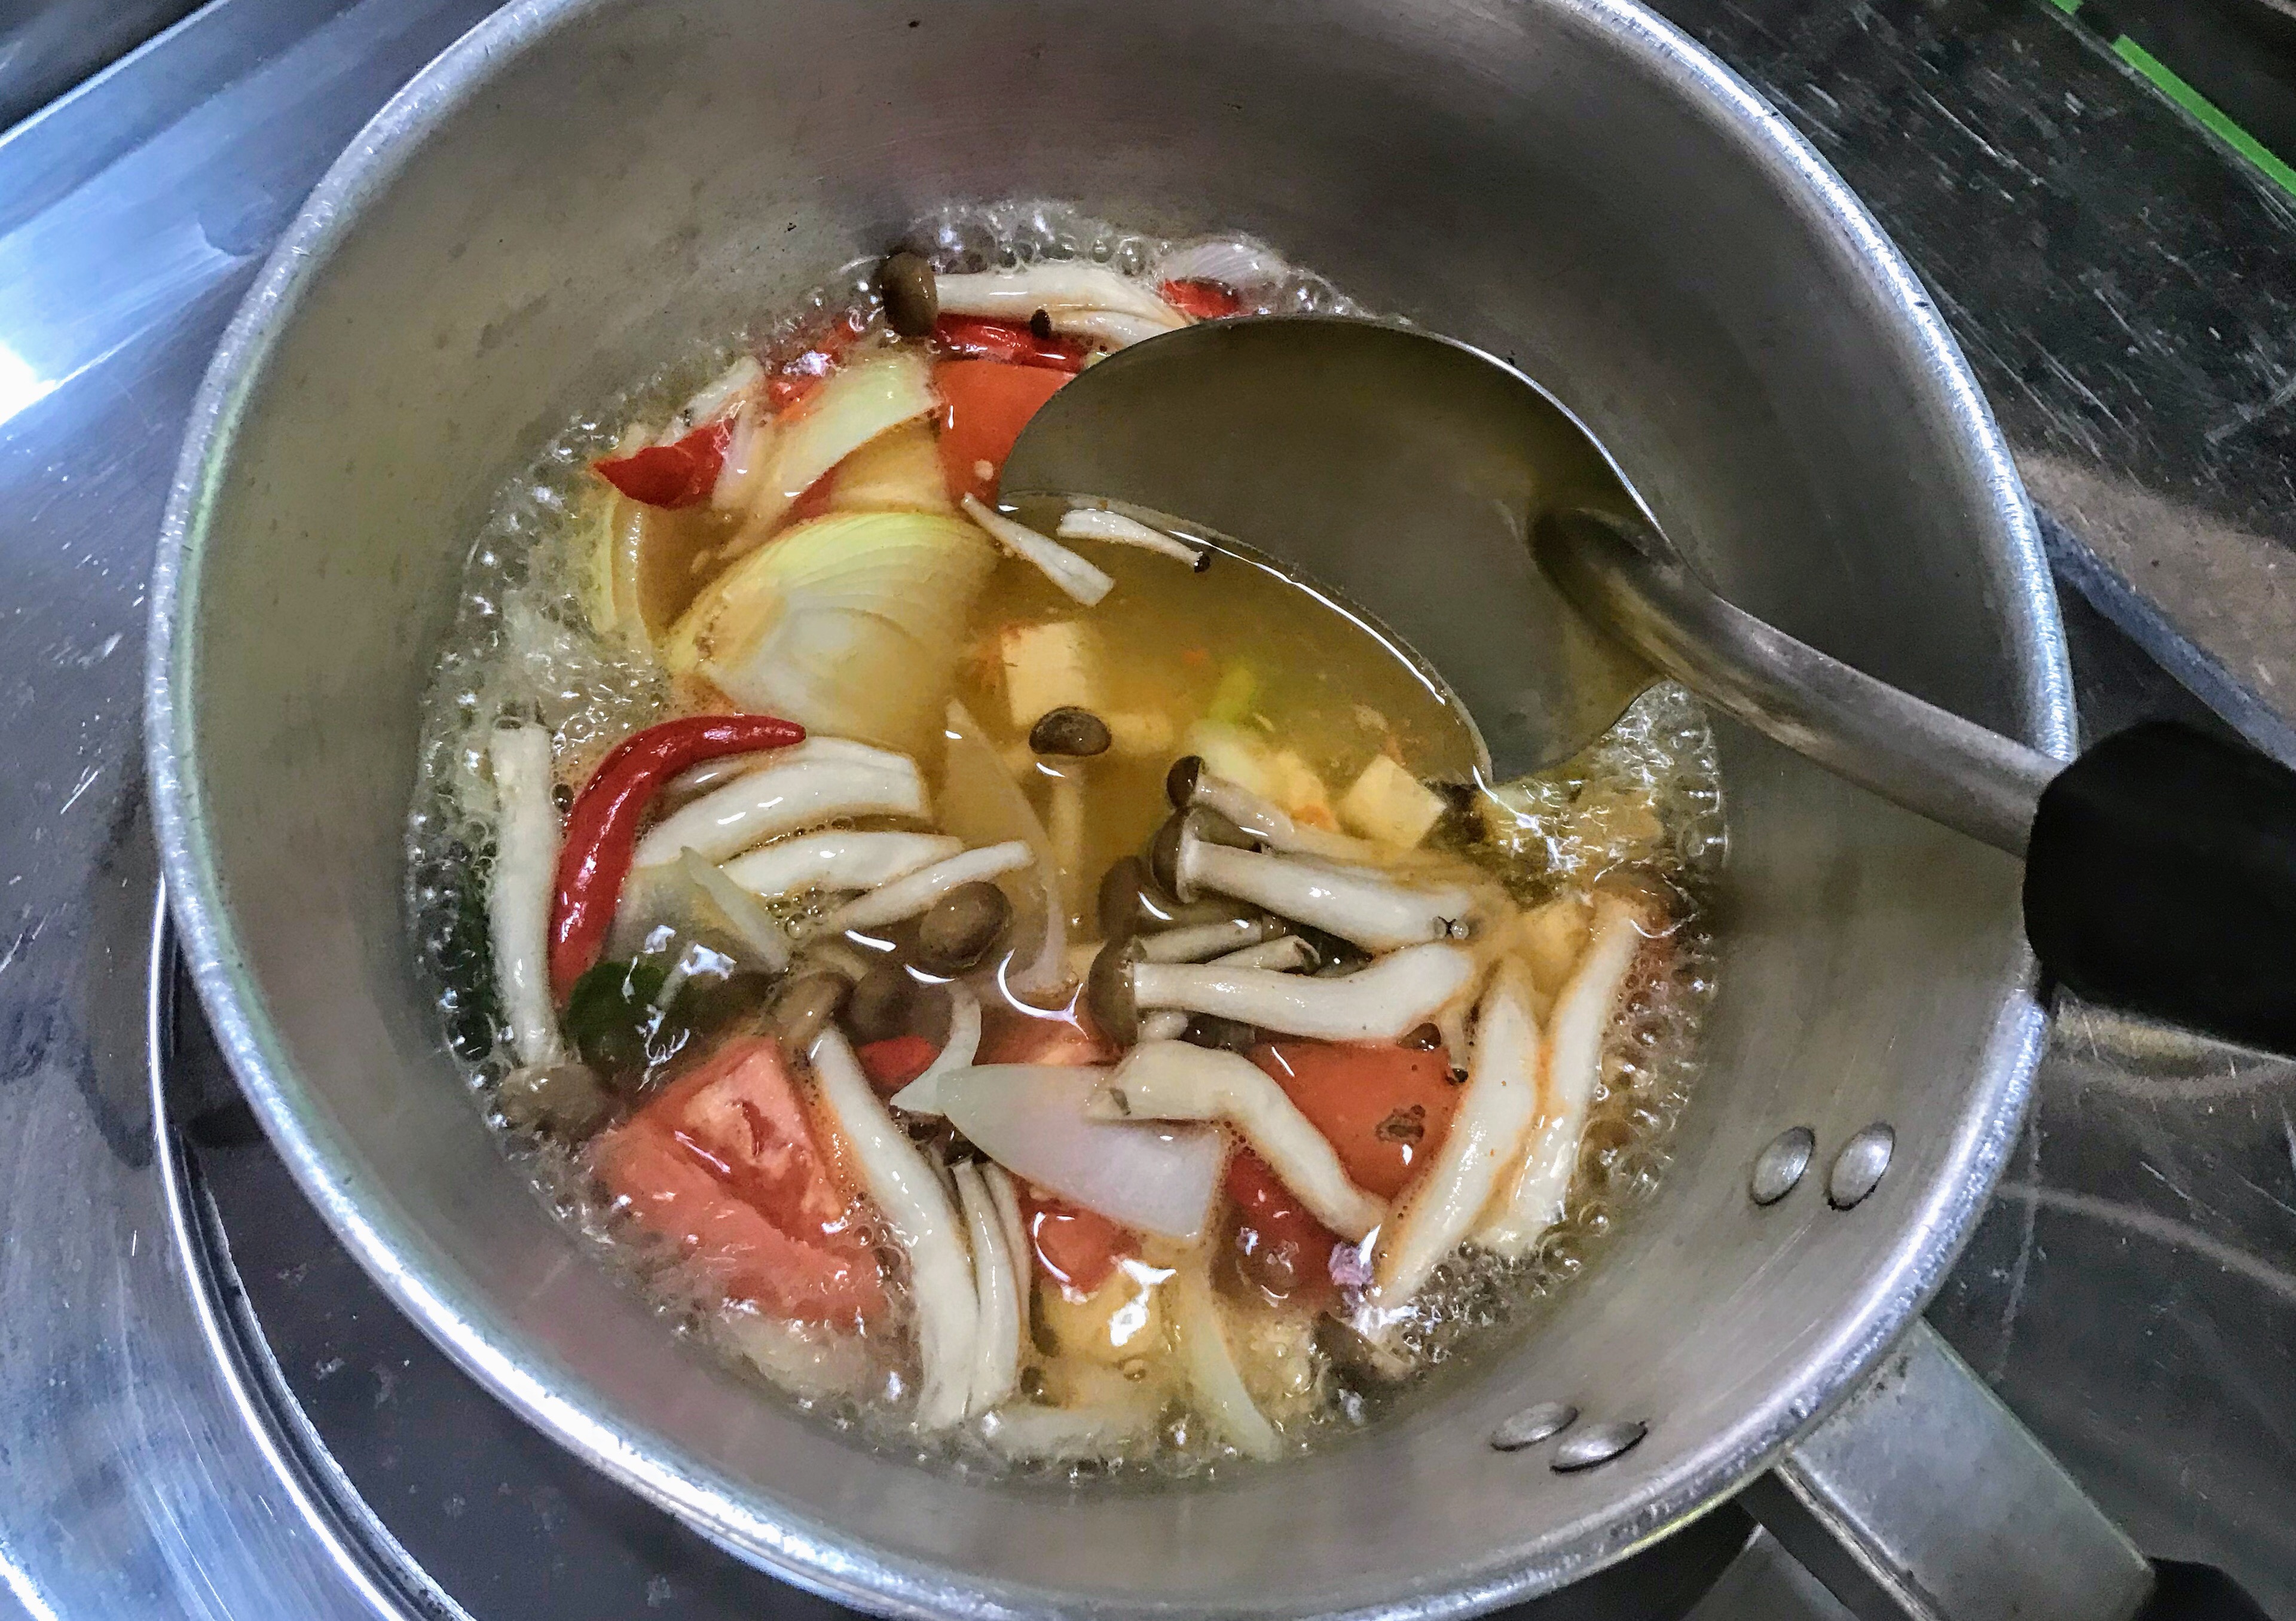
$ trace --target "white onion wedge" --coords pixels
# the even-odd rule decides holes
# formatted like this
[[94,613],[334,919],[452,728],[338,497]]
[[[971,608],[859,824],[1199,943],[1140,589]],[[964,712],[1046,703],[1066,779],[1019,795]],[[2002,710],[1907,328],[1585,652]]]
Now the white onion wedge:
[[1541,1041],[1531,1008],[1535,992],[1524,964],[1510,958],[1498,966],[1480,1005],[1467,1081],[1440,1148],[1401,1195],[1374,1252],[1372,1304],[1390,1309],[1406,1304],[1469,1231],[1518,1157],[1538,1107]]
[[843,1034],[832,1026],[817,1038],[809,1053],[821,1100],[828,1107],[849,1149],[866,1191],[908,1256],[922,1374],[916,1423],[924,1430],[943,1429],[964,1419],[972,1389],[980,1306],[963,1223],[942,1181],[877,1099]]
[[982,1431],[989,1444],[1009,1458],[1049,1461],[1104,1460],[1151,1437],[1160,1416],[1160,1398],[1152,1387],[1131,1386],[1120,1397],[1075,1407],[1059,1407],[1031,1403],[1007,1404],[986,1419]]
[[1002,271],[940,275],[935,278],[939,309],[943,313],[978,316],[1026,324],[1039,309],[1056,317],[1065,309],[1100,309],[1128,314],[1169,329],[1189,325],[1187,317],[1144,286],[1103,267],[1072,261],[1055,261]]
[[1126,1226],[1166,1237],[1193,1241],[1205,1230],[1227,1152],[1224,1133],[1214,1128],[1112,1123],[1088,1118],[1086,1106],[1106,1072],[1087,1066],[1005,1065],[972,1067],[947,1075],[939,1087],[943,1113],[964,1137],[1013,1173]]
[[1392,1041],[1425,1021],[1468,988],[1475,974],[1474,956],[1463,946],[1431,943],[1396,951],[1352,974],[1331,978],[1308,977],[1264,969],[1234,968],[1216,964],[1135,964],[1131,969],[1136,1005],[1142,1009],[1168,1008],[1230,1018],[1285,1033],[1337,1041]]
[[1276,1082],[1250,1061],[1231,1052],[1165,1041],[1143,1042],[1132,1048],[1088,1103],[1088,1112],[1097,1119],[1224,1122],[1234,1128],[1319,1222],[1351,1242],[1359,1242],[1383,1222],[1386,1204],[1351,1182],[1331,1145]]
[[1119,513],[1098,507],[1077,506],[1065,511],[1056,524],[1055,538],[1065,539],[1090,539],[1130,546],[1160,553],[1188,564],[1192,569],[1201,566],[1210,548],[1195,545]]
[[819,932],[831,933],[880,926],[904,919],[923,911],[942,895],[964,884],[993,878],[1029,865],[1033,855],[1026,843],[1013,841],[956,854],[867,893],[832,912],[818,926]]
[[946,708],[944,725],[945,753],[940,796],[942,825],[974,846],[1018,839],[1028,843],[1035,857],[1035,886],[1041,898],[1040,937],[1035,955],[1024,961],[1015,958],[1004,972],[1008,988],[1025,996],[1047,995],[1065,984],[1068,922],[1048,835],[1025,793],[1005,768],[979,723],[961,702],[952,699]]
[[640,840],[634,864],[642,867],[674,862],[682,850],[692,849],[710,860],[722,861],[772,837],[849,816],[885,815],[922,818],[929,812],[924,786],[914,762],[904,755],[835,738],[811,738],[779,753],[772,763],[744,774],[667,816]]
[[496,728],[488,742],[498,807],[496,855],[488,893],[488,911],[496,984],[516,1056],[521,1064],[534,1066],[560,1062],[563,1056],[548,976],[548,934],[562,830],[553,797],[553,749],[550,731],[536,724]]
[[1013,1393],[1019,1377],[1021,1347],[1014,1301],[1019,1284],[1001,1218],[978,1164],[968,1161],[952,1167],[972,1254],[978,1315],[968,1408],[968,1415],[978,1415],[1001,1403]]
[[1488,1205],[1473,1235],[1479,1245],[1510,1258],[1524,1255],[1560,1216],[1578,1162],[1591,1096],[1600,1074],[1603,1048],[1619,998],[1645,940],[1644,912],[1635,902],[1614,895],[1598,894],[1590,942],[1551,1010],[1537,1118],[1529,1131],[1521,1164]]
[[1235,1362],[1203,1257],[1193,1255],[1178,1268],[1168,1286],[1177,1335],[1191,1395],[1202,1413],[1223,1440],[1245,1456],[1259,1460],[1273,1459],[1282,1451],[1280,1436],[1253,1402]]
[[1085,559],[1053,539],[989,508],[976,497],[966,494],[961,503],[964,514],[1007,551],[1037,567],[1056,587],[1082,605],[1095,605],[1113,588],[1113,579]]
[[742,354],[724,371],[700,390],[674,415],[655,442],[666,445],[675,442],[696,427],[712,422],[736,407],[744,396],[764,381],[763,366],[754,356]]
[[892,1106],[912,1114],[939,1115],[939,1090],[942,1079],[955,1071],[973,1066],[982,1033],[982,1008],[977,994],[963,982],[957,980],[947,986],[951,1000],[950,1030],[940,1051],[922,1072],[890,1098]]
[[855,451],[890,429],[929,416],[938,407],[926,358],[906,350],[890,350],[849,361],[774,424],[771,443],[763,455],[742,526],[721,551],[727,561],[747,554],[771,535],[800,496]]
[[723,865],[721,871],[735,885],[757,896],[782,896],[810,889],[870,890],[961,852],[960,841],[945,835],[900,832],[833,830],[800,835],[767,844]]

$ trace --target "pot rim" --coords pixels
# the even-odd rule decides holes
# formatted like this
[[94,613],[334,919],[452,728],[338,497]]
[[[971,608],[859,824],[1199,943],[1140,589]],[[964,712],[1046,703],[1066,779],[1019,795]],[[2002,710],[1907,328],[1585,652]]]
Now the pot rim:
[[[190,694],[198,586],[194,564],[254,379],[341,241],[447,116],[481,93],[500,68],[549,35],[615,0],[519,0],[472,27],[388,101],[327,169],[264,265],[221,341],[194,401],[162,524],[154,572],[144,687],[146,762],[164,881],[186,962],[220,1047],[299,1185],[375,1282],[465,1373],[586,1462],[774,1575],[840,1600],[917,1617],[1054,1615],[1051,1594],[955,1581],[931,1562],[889,1555],[860,1540],[780,1522],[743,1487],[673,1446],[635,1437],[609,1413],[561,1392],[526,1366],[509,1318],[440,1285],[428,1271],[425,1247],[369,1179],[347,1169],[324,1112],[301,1094],[260,1007],[209,858],[192,760]],[[1429,1618],[1467,1614],[1560,1587],[1613,1560],[1734,1490],[1852,1392],[1928,1300],[1974,1229],[2015,1140],[2046,1033],[2029,967],[1988,1036],[1956,1150],[1904,1237],[1889,1288],[1854,1304],[1798,1382],[1718,1436],[1659,1489],[1529,1568],[1464,1572],[1453,1586],[1344,1613]],[[1909,335],[1988,501],[2000,569],[2034,745],[2069,759],[2076,738],[2071,678],[2053,585],[2034,517],[2008,448],[1963,354],[1910,266],[1834,169],[1755,89],[1680,29],[1631,0],[1539,0],[1546,8],[1597,33],[1673,92],[1718,113],[1869,272],[1888,312]]]

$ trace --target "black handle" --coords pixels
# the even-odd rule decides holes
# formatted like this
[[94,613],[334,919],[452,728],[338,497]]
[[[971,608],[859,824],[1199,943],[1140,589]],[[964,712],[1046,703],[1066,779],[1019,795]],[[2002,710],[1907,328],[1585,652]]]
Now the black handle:
[[2156,1559],[2154,1563],[2155,1585],[2150,1599],[2132,1621],[2274,1621],[2267,1612],[2230,1576],[2210,1566]]
[[2029,938],[2045,969],[2056,982],[2086,998],[2164,1019],[2244,1044],[2296,1054],[2296,772],[2259,753],[2171,722],[2148,722],[2093,746],[2052,782],[2041,795],[2027,855],[2022,900]]

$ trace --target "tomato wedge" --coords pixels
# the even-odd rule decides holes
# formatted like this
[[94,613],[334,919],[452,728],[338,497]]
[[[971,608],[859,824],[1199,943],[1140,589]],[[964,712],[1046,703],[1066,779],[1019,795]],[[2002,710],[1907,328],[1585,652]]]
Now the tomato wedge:
[[1445,1049],[1423,1049],[1384,1044],[1283,1041],[1259,1045],[1251,1055],[1332,1145],[1351,1181],[1378,1197],[1392,1199],[1439,1146],[1456,1107],[1457,1089],[1450,1081],[1450,1059]]
[[1037,1267],[1073,1300],[1081,1301],[1095,1294],[1112,1276],[1120,1262],[1138,1253],[1137,1235],[1098,1213],[1022,1184],[1018,1191],[1024,1228],[1029,1236]]
[[1235,315],[1243,308],[1242,297],[1222,284],[1202,279],[1183,279],[1164,281],[1158,288],[1158,295],[1167,303],[1197,319],[1214,319]]
[[1068,379],[1070,374],[1035,366],[965,359],[936,361],[933,369],[934,386],[943,402],[939,448],[952,501],[969,494],[985,501],[993,499],[1000,468],[1029,419]]
[[734,428],[730,417],[698,427],[669,445],[645,447],[627,457],[604,458],[593,463],[594,470],[630,499],[658,507],[675,508],[698,505],[709,499],[719,474]]
[[1346,1240],[1322,1225],[1283,1186],[1263,1159],[1249,1149],[1240,1149],[1230,1159],[1225,1184],[1234,1212],[1232,1238],[1243,1275],[1269,1295],[1281,1298],[1323,1299],[1334,1290],[1332,1260],[1333,1250],[1346,1247]]
[[592,1148],[593,1172],[636,1222],[675,1244],[688,1263],[716,1279],[729,1298],[751,1301],[791,1318],[848,1324],[865,1320],[882,1307],[883,1293],[878,1265],[855,1220],[855,1202],[835,1178],[775,1041],[761,1035],[730,1043],[596,1140]]
[[1073,1001],[1067,1009],[1029,1015],[1008,1007],[991,1005],[984,1008],[983,1032],[976,1060],[980,1064],[1029,1064],[1055,1066],[1085,1066],[1114,1063],[1117,1052],[1089,1024],[1078,1004]]
[[890,1097],[922,1074],[938,1055],[939,1048],[923,1037],[908,1034],[861,1044],[854,1054],[873,1087],[882,1096]]

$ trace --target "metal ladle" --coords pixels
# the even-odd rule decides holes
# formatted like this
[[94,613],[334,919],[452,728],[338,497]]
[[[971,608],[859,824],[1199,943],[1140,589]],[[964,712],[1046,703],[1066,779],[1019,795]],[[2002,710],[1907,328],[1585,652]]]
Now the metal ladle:
[[2070,766],[1863,674],[1734,607],[1704,585],[1648,522],[1613,465],[1580,424],[1524,374],[1466,344],[1413,330],[1341,317],[1289,317],[1203,324],[1136,344],[1093,366],[1054,395],[1022,433],[1003,472],[1005,498],[1101,498],[1182,519],[1249,541],[1367,608],[1441,674],[1479,728],[1497,781],[1566,760],[1605,729],[1662,672],[1786,747],[1920,814],[2025,860],[2026,929],[2046,970],[2081,994],[2260,1046],[2296,1052],[2296,773],[2261,754],[2179,726],[2147,725],[2096,744]]

